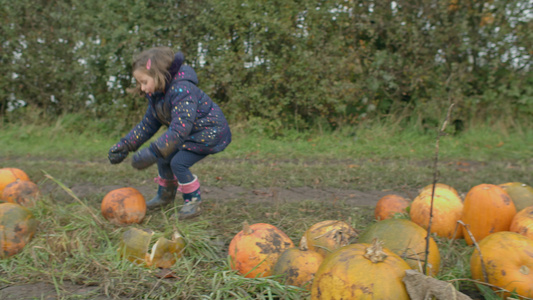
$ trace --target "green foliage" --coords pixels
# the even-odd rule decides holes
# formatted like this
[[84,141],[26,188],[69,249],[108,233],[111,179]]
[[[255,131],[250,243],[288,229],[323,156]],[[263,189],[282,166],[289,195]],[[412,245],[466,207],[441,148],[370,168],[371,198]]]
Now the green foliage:
[[466,126],[477,122],[505,120],[511,126],[518,120],[529,120],[533,111],[533,77],[529,50],[532,46],[531,17],[523,13],[529,2],[524,0],[481,2],[449,1],[316,1],[302,0],[280,1],[193,0],[175,1],[103,1],[89,2],[76,0],[48,2],[23,0],[3,2],[0,42],[2,46],[0,61],[4,67],[0,84],[0,115],[5,123],[32,113],[52,119],[64,113],[81,113],[88,117],[117,120],[121,127],[130,128],[145,110],[145,100],[128,95],[124,90],[133,84],[130,67],[132,55],[151,46],[167,45],[184,52],[188,63],[196,67],[200,80],[200,86],[221,105],[231,121],[262,120],[258,125],[272,136],[282,135],[285,129],[333,128],[358,123],[367,118],[389,118],[414,121],[419,126],[442,119],[450,103],[457,103],[454,118],[464,121]]

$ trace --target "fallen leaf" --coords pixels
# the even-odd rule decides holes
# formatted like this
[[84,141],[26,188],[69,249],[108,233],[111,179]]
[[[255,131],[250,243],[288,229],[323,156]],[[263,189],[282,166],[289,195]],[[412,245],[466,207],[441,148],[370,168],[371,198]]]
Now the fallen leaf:
[[450,299],[463,300],[473,299],[456,290],[452,284],[448,282],[439,280],[425,275],[415,270],[406,270],[403,280],[411,300],[423,300],[427,299],[446,300]]

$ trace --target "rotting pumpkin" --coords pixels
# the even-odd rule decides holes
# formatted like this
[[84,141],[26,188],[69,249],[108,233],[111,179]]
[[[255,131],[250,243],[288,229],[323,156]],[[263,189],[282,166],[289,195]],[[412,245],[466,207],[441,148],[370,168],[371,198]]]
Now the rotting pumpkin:
[[152,247],[151,252],[148,252],[150,243],[154,233],[151,229],[141,229],[133,227],[125,231],[122,236],[118,249],[120,256],[138,265],[160,268],[171,268],[182,255],[186,244],[184,239],[179,232],[174,232],[170,240],[164,237],[160,237],[154,244]]
[[[427,231],[412,221],[405,219],[388,219],[382,221],[376,222],[367,227],[360,235],[358,241],[360,243],[370,243],[377,238],[383,243],[384,247],[392,251],[406,261],[410,268],[418,271],[422,273],[423,267],[426,257],[426,243]],[[441,257],[438,246],[434,239],[430,235],[429,240],[428,255],[426,273],[431,276],[435,276],[439,273]]]
[[25,207],[33,207],[37,202],[40,199],[41,195],[39,188],[34,182],[27,180],[23,180],[17,179],[17,180],[7,185],[3,190],[1,199],[6,202],[15,203],[19,204]]
[[476,280],[487,282],[492,285],[502,288],[508,291],[503,293],[503,300],[510,296],[510,292],[514,292],[521,296],[531,298],[533,297],[533,240],[514,232],[506,231],[500,231],[487,236],[479,242],[479,251],[477,247],[471,256],[470,265],[472,278]]
[[401,258],[393,252],[383,247],[380,241],[376,239],[371,244],[365,243],[351,244],[338,249],[326,257],[316,273],[311,289],[311,300],[317,300],[326,299],[330,300],[351,299],[385,299],[406,300],[410,299],[402,280],[405,275],[405,271],[410,269],[409,265]]
[[101,204],[101,212],[105,219],[116,225],[125,225],[142,222],[146,214],[146,204],[144,196],[136,189],[131,187],[125,187],[109,191],[104,197]]
[[387,219],[392,218],[397,214],[406,214],[407,208],[411,205],[410,201],[403,197],[399,195],[393,194],[389,194],[380,198],[376,204],[374,211],[374,216],[376,220],[383,220]]
[[523,209],[516,214],[513,219],[511,223],[509,231],[518,233],[529,238],[529,239],[533,240],[533,206],[530,206]]
[[515,206],[517,211],[520,211],[529,206],[533,206],[533,187],[530,186],[524,183],[518,182],[509,182],[498,185],[506,191],[511,198]]
[[18,179],[26,181],[26,180],[30,180],[29,176],[22,170],[17,168],[5,167],[7,168],[1,168],[0,171],[0,200],[3,196],[2,197],[2,193],[6,186],[15,181]]
[[298,247],[293,247],[286,250],[279,257],[273,268],[273,275],[280,275],[282,281],[286,284],[305,288],[310,290],[313,279],[315,274],[323,260],[323,256],[315,251],[309,249],[307,245],[306,237],[303,236]]
[[319,253],[324,257],[335,250],[343,246],[349,245],[351,243],[357,238],[358,234],[355,229],[345,222],[338,220],[326,220],[314,224],[306,230],[303,236],[305,236],[309,249],[313,250]]
[[0,206],[0,258],[8,258],[20,252],[31,240],[35,234],[38,222],[30,211],[26,208],[18,204],[12,203],[2,203]]
[[265,223],[258,223],[250,225],[245,221],[243,224],[243,229],[234,236],[229,245],[228,252],[231,268],[247,278],[264,277],[272,275],[273,268],[278,259],[283,252],[288,249],[294,247],[294,243],[284,232],[273,225]]

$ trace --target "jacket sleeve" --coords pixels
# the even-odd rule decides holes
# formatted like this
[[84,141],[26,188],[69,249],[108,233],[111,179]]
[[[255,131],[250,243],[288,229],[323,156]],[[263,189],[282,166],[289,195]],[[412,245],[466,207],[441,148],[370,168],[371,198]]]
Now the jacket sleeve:
[[197,101],[193,95],[191,88],[186,85],[179,85],[171,87],[171,122],[167,131],[160,136],[151,146],[152,150],[159,156],[165,158],[181,147],[182,147],[185,141],[192,131],[196,117],[198,105]]
[[154,116],[153,110],[150,104],[143,118],[121,141],[125,143],[131,152],[135,151],[140,148],[140,146],[150,139],[159,129],[162,125]]

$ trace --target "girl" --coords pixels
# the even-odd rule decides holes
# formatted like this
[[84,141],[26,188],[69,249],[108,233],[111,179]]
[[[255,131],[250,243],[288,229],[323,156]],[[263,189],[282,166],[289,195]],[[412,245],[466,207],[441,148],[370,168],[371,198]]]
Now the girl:
[[163,124],[169,129],[146,148],[139,151],[133,156],[132,167],[141,170],[157,163],[159,176],[154,179],[159,185],[157,195],[147,203],[147,208],[152,209],[172,203],[178,190],[183,193],[184,205],[179,212],[179,219],[192,218],[200,213],[201,207],[200,184],[196,175],[192,174],[189,168],[207,156],[224,150],[231,141],[231,132],[224,115],[219,107],[197,86],[198,80],[196,73],[190,66],[183,65],[184,57],[181,52],[175,53],[169,47],[156,47],[140,53],[134,60],[132,65],[133,75],[137,82],[136,87],[128,91],[144,96],[148,99],[148,108],[141,122],[109,150],[108,158],[112,164],[118,164],[126,158],[129,152],[134,152],[154,135]]

